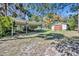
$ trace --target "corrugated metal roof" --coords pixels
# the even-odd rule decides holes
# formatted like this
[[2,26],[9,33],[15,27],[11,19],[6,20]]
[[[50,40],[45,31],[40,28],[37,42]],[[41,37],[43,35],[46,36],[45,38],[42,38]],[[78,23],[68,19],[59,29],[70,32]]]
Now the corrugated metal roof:
[[18,25],[26,25],[27,24],[27,20],[20,19],[16,18],[12,18],[14,22]]

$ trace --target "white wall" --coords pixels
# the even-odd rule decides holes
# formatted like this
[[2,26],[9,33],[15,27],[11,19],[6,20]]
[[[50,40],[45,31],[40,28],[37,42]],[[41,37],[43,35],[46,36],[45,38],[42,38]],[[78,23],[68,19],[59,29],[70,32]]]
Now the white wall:
[[62,30],[66,30],[67,29],[67,25],[66,24],[62,24]]

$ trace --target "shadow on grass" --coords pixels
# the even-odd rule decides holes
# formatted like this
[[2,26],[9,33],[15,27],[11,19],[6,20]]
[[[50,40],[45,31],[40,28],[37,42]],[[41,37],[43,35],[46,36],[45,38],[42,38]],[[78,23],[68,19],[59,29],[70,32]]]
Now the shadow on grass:
[[46,32],[48,30],[30,30],[27,32],[34,32],[38,33],[42,32]]
[[64,36],[63,34],[57,33],[51,33],[49,34],[40,34],[39,37],[44,38],[47,40],[61,40],[65,38],[69,39],[67,38],[69,37]]
[[72,39],[74,39],[79,40],[79,36],[73,36]]
[[55,33],[51,34],[48,34],[47,37],[49,39],[63,39],[64,37],[64,35],[62,34]]

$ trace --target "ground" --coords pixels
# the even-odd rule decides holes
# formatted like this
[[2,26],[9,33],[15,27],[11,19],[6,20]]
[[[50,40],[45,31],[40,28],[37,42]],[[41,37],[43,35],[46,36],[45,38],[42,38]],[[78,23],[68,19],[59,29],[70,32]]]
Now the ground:
[[[45,34],[37,36],[33,37],[31,37],[20,39],[6,40],[2,41],[1,39],[0,44],[0,55],[3,56],[60,56],[65,55],[63,56],[68,55],[76,55],[77,56],[78,55],[79,57],[79,52],[78,54],[79,48],[78,49],[79,45],[79,40],[78,42],[79,37],[79,33],[76,31],[65,31],[59,32],[61,31],[55,32],[51,31],[53,32],[51,34],[47,34],[47,36],[45,36]],[[71,41],[67,41],[70,43],[66,43],[66,41],[64,40],[68,39],[66,40],[71,39]],[[78,41],[76,41],[70,42],[74,39]],[[44,35],[44,37],[42,36]],[[76,52],[77,50],[77,54]]]
[[[47,51],[46,53],[47,49],[52,45],[49,44],[53,41],[48,40],[44,40],[40,38],[29,38],[27,39],[13,40],[6,41],[4,42],[5,41],[0,41],[0,55],[47,55]],[[51,52],[50,51],[50,53],[51,53]]]

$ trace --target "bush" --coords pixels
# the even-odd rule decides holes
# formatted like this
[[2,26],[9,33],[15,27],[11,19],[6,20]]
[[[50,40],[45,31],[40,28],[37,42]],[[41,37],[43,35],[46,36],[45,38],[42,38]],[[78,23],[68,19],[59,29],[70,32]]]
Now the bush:
[[30,21],[32,22],[28,22],[28,25],[31,30],[33,30],[42,24],[40,23],[42,22]]
[[4,36],[8,34],[9,34],[9,30],[11,30],[11,28],[12,22],[10,17],[6,16],[0,16],[0,37]]
[[67,29],[71,30],[75,30],[76,26],[76,22],[74,18],[73,17],[69,19],[68,18],[67,23],[69,28]]
[[42,20],[42,17],[36,15],[32,15],[30,18],[30,21],[34,21],[38,22]]

